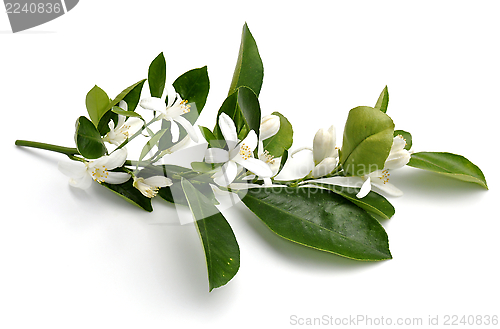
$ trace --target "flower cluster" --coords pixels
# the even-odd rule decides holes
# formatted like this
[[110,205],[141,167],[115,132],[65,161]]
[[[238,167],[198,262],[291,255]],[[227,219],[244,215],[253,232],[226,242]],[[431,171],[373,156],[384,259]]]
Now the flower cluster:
[[[390,219],[394,214],[394,208],[384,196],[400,196],[404,193],[389,181],[393,170],[408,166],[444,174],[449,177],[487,187],[485,178],[480,169],[464,157],[446,152],[412,152],[412,134],[403,130],[395,130],[395,124],[388,114],[389,92],[385,86],[374,107],[360,106],[350,110],[339,143],[334,125],[319,129],[314,136],[311,146],[299,147],[292,151],[293,129],[285,115],[277,111],[263,117],[259,98],[263,77],[263,65],[253,36],[245,24],[237,64],[228,95],[217,112],[215,128],[211,129],[197,124],[197,119],[206,104],[210,85],[206,66],[191,70],[178,77],[171,86],[166,86],[166,63],[162,52],[153,60],[148,69],[148,77],[126,88],[113,100],[97,85],[89,91],[86,98],[87,115],[77,118],[75,134],[75,148],[18,140],[15,145],[39,148],[65,154],[70,160],[58,163],[59,170],[68,177],[71,186],[86,189],[95,181],[147,211],[153,211],[151,199],[156,197],[189,207],[201,238],[206,255],[210,289],[225,285],[239,270],[239,248],[231,227],[220,210],[220,191],[241,201],[277,235],[300,244],[357,260],[382,260],[391,258],[387,235],[377,218]],[[127,145],[147,138],[136,160],[128,159]],[[306,162],[290,161],[296,153],[305,149],[313,154]],[[197,159],[183,165],[173,165],[165,159],[185,160],[189,158]],[[301,176],[290,178],[287,172],[301,172]],[[149,95],[142,92],[146,80],[149,87]],[[176,93],[168,92],[172,87]]]

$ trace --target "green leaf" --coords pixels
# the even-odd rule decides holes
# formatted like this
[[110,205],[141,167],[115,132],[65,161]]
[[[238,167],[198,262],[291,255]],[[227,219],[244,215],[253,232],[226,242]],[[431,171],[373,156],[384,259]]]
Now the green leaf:
[[292,126],[288,120],[283,115],[278,112],[274,112],[271,114],[278,116],[280,119],[280,128],[278,133],[263,141],[264,149],[268,151],[273,157],[277,158],[282,156],[284,152],[290,148],[293,142],[293,130]]
[[236,274],[240,265],[240,254],[239,247],[233,232],[229,224],[223,216],[214,205],[187,180],[183,179],[181,183],[186,198],[193,216],[201,239],[205,254],[208,273],[209,287],[209,291],[227,284]]
[[101,184],[122,197],[129,202],[149,212],[153,211],[152,205],[151,203],[151,199],[146,197],[137,189],[133,185],[133,179],[129,179],[128,181],[122,184],[110,184],[103,182]]
[[233,94],[239,87],[245,86],[251,89],[258,96],[260,92],[263,80],[263,72],[264,74],[263,64],[255,41],[246,23],[243,28],[239,52],[237,62],[228,94],[229,95]]
[[344,128],[343,143],[340,155],[340,161],[347,176],[362,176],[374,171],[383,169],[385,161],[389,155],[393,140],[394,123],[390,117],[386,114],[377,109],[369,107],[362,106],[354,108],[350,111]]
[[141,152],[139,159],[139,161],[141,161],[153,147],[157,145],[158,142],[163,135],[163,134],[167,131],[162,129],[153,135],[150,140],[146,143]]
[[405,139],[406,143],[405,148],[406,150],[410,150],[412,146],[412,136],[410,133],[403,130],[395,130],[394,133],[394,137],[400,135]]
[[206,65],[204,67],[188,71],[176,79],[173,84],[175,90],[183,100],[187,100],[189,105],[191,105],[191,111],[183,116],[193,124],[196,120],[204,107],[209,93],[210,84]]
[[96,85],[86,94],[86,107],[90,118],[93,124],[97,127],[101,118],[106,112],[110,103],[110,100],[108,96],[102,89]]
[[382,260],[392,258],[389,248],[387,234],[379,222],[362,209],[347,200],[341,196],[324,189],[304,187],[305,188],[288,188],[279,190],[272,188],[250,189],[242,200],[273,232],[286,239],[307,246],[357,260]]
[[314,183],[315,185],[320,186],[329,190],[337,194],[342,196],[356,205],[372,214],[377,218],[385,219],[389,219],[395,214],[395,210],[393,206],[386,198],[375,192],[371,191],[364,197],[360,199],[356,197],[360,189],[358,188],[336,186],[336,185],[318,183]]
[[[261,117],[260,105],[257,97],[253,91],[246,87],[240,87],[236,92],[228,96],[219,110],[217,117],[223,112],[227,114],[234,121],[239,139],[243,140],[249,132],[250,130],[254,130],[258,137]],[[214,133],[218,140],[224,140],[217,121]]]
[[124,100],[127,104],[128,112],[133,112],[137,106],[143,86],[145,79],[144,79],[130,86],[125,89],[107,105],[104,115],[101,118],[97,126],[101,136],[105,135],[109,132],[109,128],[108,124],[110,120],[113,120],[116,125],[117,119],[117,114],[112,111],[111,110],[118,105],[121,100]]
[[164,56],[162,52],[153,60],[149,67],[148,74],[148,82],[151,96],[161,98],[165,88],[166,74],[166,64]]
[[222,141],[218,140],[209,128],[203,126],[199,126],[201,132],[203,136],[207,142],[209,147],[222,148],[224,147],[224,143]]
[[387,111],[389,100],[389,95],[387,86],[385,86],[379,97],[375,106],[376,109],[378,109],[383,112],[386,113]]
[[101,136],[105,136],[110,130],[109,126],[109,122],[112,120],[115,125],[117,124],[118,118],[117,114],[111,111],[107,111],[101,118],[98,123],[97,128],[98,131]]
[[80,116],[76,122],[75,141],[78,151],[82,156],[88,159],[95,159],[100,157],[106,154],[107,150],[96,127],[94,125],[90,120],[83,116]]
[[192,161],[191,166],[194,171],[204,173],[212,171],[214,169],[214,165],[209,163],[203,162],[193,162]]
[[459,155],[443,152],[420,152],[411,154],[411,159],[407,165],[413,167],[430,171],[446,175],[463,181],[476,183],[486,188],[488,188],[484,175],[478,166],[477,166],[464,157]]
[[126,102],[128,107],[128,111],[135,111],[139,103],[142,90],[144,84],[147,79],[144,79],[130,86],[121,92],[113,101],[114,105],[118,104],[122,100]]
[[115,106],[114,106],[111,111],[114,113],[125,116],[126,117],[132,117],[139,118],[144,121],[144,120],[141,115],[133,111],[124,110],[119,107]]

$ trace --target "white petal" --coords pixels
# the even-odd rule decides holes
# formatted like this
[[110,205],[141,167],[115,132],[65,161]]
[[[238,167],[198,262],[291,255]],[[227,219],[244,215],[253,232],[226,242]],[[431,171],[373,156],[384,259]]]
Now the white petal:
[[137,118],[130,118],[126,121],[126,125],[130,128],[128,128],[128,132],[129,136],[133,135],[134,134],[140,129],[141,129],[143,125],[143,121],[141,119]]
[[140,100],[140,106],[144,108],[145,109],[162,112],[166,112],[166,105],[164,101],[160,98],[156,97],[146,97]]
[[119,103],[119,107],[124,110],[127,111],[128,111],[128,106],[127,102],[126,102],[123,100],[122,99]]
[[374,180],[372,184],[375,187],[382,192],[390,196],[398,197],[403,195],[403,192],[392,184],[387,182],[385,184],[376,182],[376,180]]
[[237,164],[232,161],[227,161],[221,168],[217,173],[212,176],[214,180],[215,183],[222,186],[226,186],[233,182],[238,172]]
[[267,177],[269,178],[265,178],[263,179],[264,181],[264,186],[269,187],[267,186],[272,186],[272,182],[271,178]]
[[111,133],[115,128],[115,125],[113,120],[110,120],[108,124],[108,126],[110,130]]
[[314,167],[311,174],[313,178],[319,178],[325,176],[330,173],[334,170],[337,164],[337,159],[335,158],[328,157],[324,159],[319,163],[319,164]]
[[364,197],[370,192],[371,188],[371,179],[369,176],[362,185],[360,190],[356,196],[358,198],[362,198]]
[[273,174],[272,173],[272,177],[276,175],[278,172],[280,168],[281,162],[281,157],[277,158],[272,159],[274,160],[273,163],[268,163],[269,166]]
[[105,165],[108,170],[111,170],[122,166],[126,160],[127,155],[127,151],[125,148],[121,148],[116,150],[108,156],[105,156],[101,158],[96,160],[95,163],[96,163],[101,159],[105,160],[103,164],[104,165]]
[[259,134],[259,139],[263,141],[264,140],[273,136],[279,131],[280,127],[280,119],[278,116],[274,115],[270,115],[264,116],[261,121],[260,129]]
[[233,121],[227,114],[222,112],[219,117],[219,126],[224,137],[227,143],[229,141],[236,143],[238,140],[237,133],[235,125]]
[[240,145],[244,144],[249,147],[252,152],[254,151],[257,146],[258,140],[257,136],[254,130],[251,130],[247,135],[244,140],[240,143]]
[[258,176],[252,175],[248,175],[241,178],[243,180],[252,180],[256,178]]
[[58,169],[65,175],[71,178],[76,179],[80,179],[84,177],[86,175],[88,175],[85,164],[79,161],[60,161],[58,164]]
[[194,142],[197,143],[198,141],[198,137],[194,128],[192,124],[185,118],[181,116],[178,117],[173,119],[183,126],[183,127]]
[[122,172],[109,172],[107,178],[104,179],[104,182],[111,184],[120,184],[124,183],[130,179],[130,174]]
[[168,149],[168,150],[170,153],[174,153],[174,152],[184,148],[184,147],[190,143],[191,139],[188,134],[188,136],[186,136],[180,141]]
[[126,118],[126,117],[122,115],[118,115],[118,119],[117,123],[115,127],[117,128],[122,127],[125,122]]
[[406,145],[406,140],[405,142],[404,138],[400,135],[393,137],[393,144],[391,148],[391,152],[403,150]]
[[391,152],[384,165],[385,170],[386,169],[398,169],[404,167],[410,160],[411,156],[409,152],[404,149],[397,152]]
[[273,173],[269,167],[266,163],[260,160],[253,158],[248,158],[250,159],[242,160],[238,160],[237,163],[238,163],[245,168],[255,174],[261,178],[272,177]]
[[179,94],[175,92],[170,91],[167,89],[165,90],[167,101],[167,107],[171,107],[175,105],[180,103],[182,100]]
[[173,184],[171,179],[168,178],[163,176],[154,176],[144,179],[144,182],[149,185],[155,187],[163,187],[170,186]]
[[179,140],[180,131],[178,125],[175,121],[171,120],[170,119],[171,125],[170,129],[172,138],[172,142],[175,143]]
[[210,163],[224,163],[228,161],[229,161],[229,154],[227,150],[216,148],[210,148],[206,150],[205,155],[205,162]]
[[92,183],[93,179],[92,178],[89,174],[86,174],[86,175],[79,179],[77,179],[71,178],[69,182],[71,186],[76,187],[82,189],[86,189],[90,187]]

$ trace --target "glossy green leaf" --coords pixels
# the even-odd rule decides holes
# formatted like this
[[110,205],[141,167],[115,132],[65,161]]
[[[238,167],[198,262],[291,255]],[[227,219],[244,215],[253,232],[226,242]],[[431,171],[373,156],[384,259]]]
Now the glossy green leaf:
[[356,197],[360,189],[351,187],[343,187],[329,184],[315,183],[313,184],[328,189],[337,194],[342,196],[353,203],[375,216],[376,218],[387,219],[391,218],[395,214],[395,210],[393,206],[386,198],[375,192],[371,191],[364,197],[360,199]]
[[144,79],[136,83],[123,90],[113,101],[113,105],[117,105],[121,100],[125,101],[127,103],[128,111],[135,111],[139,103],[144,83],[145,83],[146,79]]
[[100,157],[104,155],[107,151],[103,141],[102,142],[101,136],[94,125],[90,120],[83,116],[80,116],[76,122],[75,141],[78,152],[84,157],[88,159],[95,159]]
[[106,112],[110,103],[110,100],[107,94],[100,88],[96,85],[87,93],[86,98],[86,102],[85,100],[87,110],[90,118],[93,124],[97,127],[101,118]]
[[[167,201],[173,203],[188,206],[188,203],[183,191],[180,181],[174,181],[172,185],[167,187],[161,188],[158,192],[158,196]],[[196,189],[202,194],[209,200],[211,204],[216,205],[220,205],[210,185],[208,184],[196,184]]]
[[153,211],[151,200],[150,198],[144,196],[138,189],[133,186],[133,179],[129,179],[128,181],[122,184],[113,184],[101,183],[101,184],[122,197],[127,201],[149,212]]
[[350,111],[344,128],[343,143],[340,155],[340,161],[347,176],[362,176],[374,171],[383,169],[385,161],[389,155],[393,140],[394,124],[392,120],[388,115],[377,109],[369,107],[362,106],[354,108]]
[[139,160],[140,162],[147,154],[147,153],[151,151],[154,146],[156,146],[160,139],[164,134],[167,131],[165,130],[160,130],[152,136],[148,142],[145,145],[142,150],[140,155]]
[[175,90],[183,100],[187,100],[191,107],[191,111],[183,116],[192,123],[194,123],[204,107],[209,93],[210,84],[206,65],[204,67],[191,70],[183,74],[174,81],[173,86]]
[[278,189],[272,188],[250,189],[242,200],[273,232],[286,239],[307,246],[357,260],[382,260],[392,258],[389,248],[387,235],[380,223],[365,211],[338,194],[323,189],[306,187],[308,188],[286,188]]
[[193,216],[201,239],[205,254],[208,273],[209,291],[227,284],[236,274],[240,265],[240,254],[239,247],[233,232],[229,224],[224,217],[211,202],[188,181],[183,179],[181,183],[186,198]]
[[148,74],[148,82],[151,96],[161,98],[162,95],[165,88],[166,74],[166,64],[164,56],[162,52],[153,60],[149,67]]
[[203,126],[199,126],[201,132],[203,136],[207,142],[209,147],[222,148],[224,147],[224,143],[222,141],[218,140],[209,128]]
[[419,152],[412,154],[408,166],[435,172],[449,176],[463,181],[476,183],[488,189],[484,175],[478,166],[477,166],[463,156],[444,152]]
[[244,86],[250,88],[258,96],[260,92],[263,80],[263,72],[264,74],[263,64],[255,41],[246,23],[243,28],[239,52],[237,62],[228,94],[229,95],[233,94],[238,88]]
[[[234,93],[228,96],[219,110],[217,117],[223,112],[233,119],[235,124],[239,139],[243,140],[250,130],[254,130],[258,137],[260,126],[261,114],[259,102],[257,97],[253,91],[245,87],[241,87]],[[214,135],[220,140],[224,140],[217,121],[214,131]]]
[[406,143],[405,148],[406,150],[410,150],[412,146],[412,136],[410,133],[403,130],[395,130],[394,133],[394,137],[400,135],[404,138]]
[[383,112],[386,113],[387,111],[389,100],[389,95],[387,86],[385,86],[379,97],[375,106],[376,109],[378,109]]
[[118,115],[115,113],[111,111],[107,111],[101,118],[98,123],[97,128],[98,131],[101,136],[105,136],[110,130],[109,125],[110,120],[111,122],[112,120],[115,126],[118,120]]
[[[112,119],[116,125],[116,123],[118,118],[116,113],[112,109],[116,107],[122,100],[126,102],[128,108],[128,112],[134,113],[135,108],[136,108],[139,101],[145,79],[144,79],[130,86],[125,89],[109,103],[105,110],[104,114],[99,121],[97,126],[101,136],[105,135],[109,132],[109,128],[108,124]],[[133,116],[132,114],[127,116]]]
[[127,111],[134,111],[139,103],[140,97],[144,83],[147,79],[143,79],[132,85],[126,88],[112,100],[108,106],[107,110],[111,110],[113,106],[118,106],[119,102],[123,100],[127,103]]
[[293,142],[293,129],[288,119],[278,112],[274,112],[271,114],[278,116],[280,119],[280,127],[279,132],[263,141],[263,145],[264,149],[268,151],[273,157],[281,157],[285,151],[289,149]]

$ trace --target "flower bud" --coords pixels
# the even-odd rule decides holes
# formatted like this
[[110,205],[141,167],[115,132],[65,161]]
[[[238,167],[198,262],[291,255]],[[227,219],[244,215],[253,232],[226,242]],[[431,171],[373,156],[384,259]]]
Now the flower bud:
[[385,162],[384,167],[386,169],[397,169],[402,167],[406,165],[409,161],[411,157],[410,153],[405,149],[406,143],[402,136],[398,135],[398,136],[394,137],[393,142],[390,153],[388,157]]
[[260,130],[260,134],[259,139],[263,141],[264,140],[275,135],[279,130],[280,128],[280,120],[279,116],[270,114],[272,115],[270,115],[264,116],[261,121]]
[[323,128],[319,129],[316,134],[313,141],[313,157],[315,165],[318,165],[323,159],[330,158],[334,158],[338,157],[338,151],[336,148],[336,132],[333,124],[327,131]]
[[313,178],[319,178],[327,175],[333,171],[336,167],[337,163],[337,158],[329,157],[328,157],[324,159],[317,165],[316,165],[314,169],[312,170],[311,175]]

